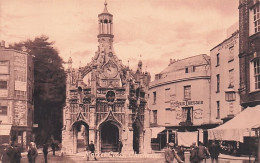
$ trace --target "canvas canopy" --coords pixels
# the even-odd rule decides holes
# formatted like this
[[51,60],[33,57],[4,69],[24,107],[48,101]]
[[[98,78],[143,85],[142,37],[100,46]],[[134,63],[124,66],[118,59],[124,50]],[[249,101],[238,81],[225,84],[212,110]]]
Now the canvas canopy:
[[219,140],[234,141],[238,141],[243,142],[243,137],[246,136],[251,136],[255,135],[251,128],[255,128],[260,126],[260,105],[253,107],[249,107],[244,110],[238,114],[232,119],[225,123],[213,129],[208,130],[209,138],[209,139],[214,140],[214,139]]
[[12,125],[7,125],[1,124],[0,127],[0,135],[10,135],[10,133]]
[[177,135],[178,145],[182,145],[188,147],[190,147],[194,142],[197,143],[198,137],[198,131],[194,131],[192,132],[177,132]]
[[154,127],[152,128],[151,129],[152,133],[151,137],[152,136],[151,138],[157,138],[158,133],[162,132],[165,128],[166,127]]

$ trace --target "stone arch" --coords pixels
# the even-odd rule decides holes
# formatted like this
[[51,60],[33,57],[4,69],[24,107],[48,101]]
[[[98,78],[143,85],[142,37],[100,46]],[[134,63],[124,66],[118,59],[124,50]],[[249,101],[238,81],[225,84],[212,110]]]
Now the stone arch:
[[118,147],[118,142],[119,138],[121,141],[122,137],[123,125],[114,117],[112,111],[110,111],[104,120],[100,122],[97,126],[97,138],[98,142],[97,146],[99,151],[102,152],[108,152],[112,151],[117,152],[118,150],[117,145]]
[[72,135],[73,141],[73,149],[74,153],[76,153],[80,151],[84,151],[88,145],[89,143],[89,127],[88,123],[83,120],[78,120],[74,122],[73,122],[71,126]]
[[143,141],[144,137],[143,126],[139,119],[137,119],[133,122],[132,126],[133,130],[133,149],[136,154],[142,153],[143,151],[143,145],[144,139]]

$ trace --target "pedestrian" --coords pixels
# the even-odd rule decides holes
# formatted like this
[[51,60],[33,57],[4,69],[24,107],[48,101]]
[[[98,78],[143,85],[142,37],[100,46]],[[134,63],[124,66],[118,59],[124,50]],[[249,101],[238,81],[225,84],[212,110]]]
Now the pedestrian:
[[219,144],[218,144],[214,141],[213,141],[209,148],[210,158],[211,156],[211,162],[213,163],[214,161],[215,159],[216,161],[216,163],[218,163],[218,157],[220,152],[220,148]]
[[190,148],[191,148],[190,153],[190,162],[193,163],[199,163],[199,159],[198,152],[199,151],[197,146],[196,145],[195,141],[193,144],[192,142],[192,144]]
[[12,141],[9,146],[7,148],[7,155],[10,162],[11,163],[15,163],[15,161],[16,151],[14,147],[14,143]]
[[52,153],[53,151],[53,156],[55,156],[55,149],[56,147],[54,141],[51,143]]
[[22,156],[21,155],[21,151],[20,147],[16,144],[14,147],[15,152],[14,159],[15,163],[20,163],[21,161]]
[[8,154],[7,156],[7,151],[10,145],[6,143],[4,144],[4,148],[1,158],[2,163],[10,163],[10,160]]
[[123,144],[119,138],[118,145],[118,151],[120,155],[122,150]]
[[37,149],[36,146],[37,145],[33,142],[32,141],[29,145],[28,150],[28,154],[27,155],[29,163],[35,163],[36,158],[38,155]]
[[182,144],[181,146],[177,146],[176,149],[177,154],[180,158],[181,160],[185,162],[185,157],[184,153],[185,155],[184,147]]
[[168,163],[173,163],[175,157],[175,159],[176,159],[178,163],[183,163],[184,161],[183,162],[177,154],[174,148],[174,143],[170,142],[168,145],[168,147],[165,151],[165,162]]
[[43,152],[45,163],[47,163],[48,147],[48,144],[43,144]]
[[203,159],[205,163],[206,162],[206,158],[209,157],[209,153],[207,148],[206,148],[202,142],[199,142],[198,151],[199,161],[202,162],[203,162]]
[[[93,155],[96,162],[97,160],[97,159],[95,155],[95,147],[93,143],[93,142],[92,140],[88,146],[88,150],[90,151],[90,156],[92,156]],[[89,153],[87,156],[87,160],[89,160]]]

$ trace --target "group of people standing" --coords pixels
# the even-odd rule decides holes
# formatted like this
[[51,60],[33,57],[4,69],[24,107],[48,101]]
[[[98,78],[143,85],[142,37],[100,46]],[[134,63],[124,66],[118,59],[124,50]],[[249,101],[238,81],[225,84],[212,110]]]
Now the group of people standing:
[[21,161],[21,150],[18,145],[12,142],[11,143],[7,145],[4,149],[2,156],[2,163],[20,163]]
[[[20,147],[16,144],[12,142],[10,144],[6,144],[6,146],[3,151],[2,155],[0,157],[0,163],[2,160],[2,163],[20,163],[21,161],[22,156],[21,153],[22,151]],[[27,149],[27,154],[28,162],[31,163],[35,163],[38,155],[38,151],[35,143],[34,142],[30,142]],[[43,144],[43,149],[42,149],[44,157],[44,162],[47,163],[48,147],[48,145],[47,144]],[[52,143],[51,146],[53,153],[54,156],[55,154],[55,148],[56,148],[54,143]]]
[[[206,162],[207,157],[208,158],[211,158],[211,162],[213,163],[215,161],[218,163],[218,158],[220,151],[220,147],[217,143],[213,141],[209,146],[209,148],[205,147],[203,143],[201,141],[197,147],[195,142],[190,147],[190,158],[189,158],[191,163],[199,163]],[[185,161],[185,157],[184,153],[185,153],[183,146],[175,146],[175,144],[174,143],[170,143],[169,142],[168,147],[165,151],[165,159],[166,163],[173,163],[174,159],[176,159],[178,163],[186,162]]]

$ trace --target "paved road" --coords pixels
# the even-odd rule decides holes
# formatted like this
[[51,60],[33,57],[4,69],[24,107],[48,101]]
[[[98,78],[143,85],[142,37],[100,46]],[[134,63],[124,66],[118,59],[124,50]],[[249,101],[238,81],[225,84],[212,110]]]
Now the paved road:
[[[157,158],[148,158],[151,156],[140,156],[142,155],[137,156],[119,157],[99,157],[97,161],[93,161],[95,160],[92,158],[88,161],[87,162],[87,158],[81,155],[77,155],[65,156],[62,157],[58,156],[52,156],[51,153],[48,156],[48,163],[80,163],[84,162],[95,163],[139,163],[164,163],[164,160],[163,155],[156,155]],[[231,159],[221,159],[220,158],[219,163],[249,163],[249,161],[247,160],[243,160],[235,159],[237,160]],[[44,163],[43,155],[41,154],[39,154],[37,158],[36,163]],[[26,156],[23,156],[21,163],[26,163],[28,162]],[[186,162],[189,163],[189,154],[185,154]],[[207,158],[206,163],[211,163],[211,160]],[[254,161],[250,162],[252,163]],[[138,158],[141,157],[143,158]]]

